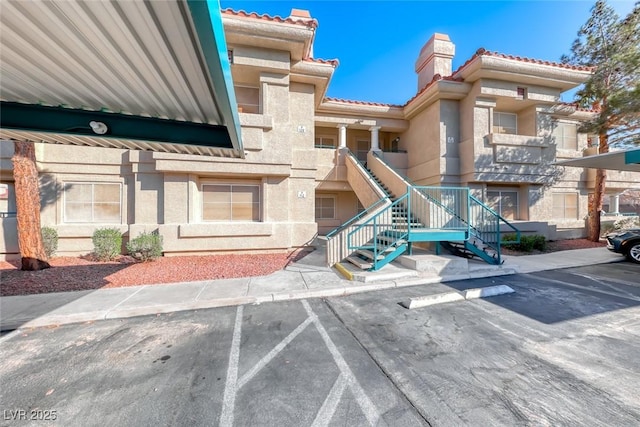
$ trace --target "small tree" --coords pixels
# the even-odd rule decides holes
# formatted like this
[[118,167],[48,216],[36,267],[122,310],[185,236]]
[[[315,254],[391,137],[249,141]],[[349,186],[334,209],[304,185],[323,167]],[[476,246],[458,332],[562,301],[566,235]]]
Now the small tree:
[[[580,131],[598,135],[599,154],[609,152],[609,147],[640,144],[640,65],[640,2],[636,3],[633,10],[628,16],[621,20],[610,6],[603,0],[598,0],[591,10],[591,15],[587,22],[581,27],[571,49],[571,55],[562,57],[564,62],[593,67],[593,73],[576,95],[578,104],[583,107],[593,107],[596,113],[593,119],[583,124]],[[600,220],[607,176],[605,169],[597,169],[594,193],[589,195],[588,238],[593,241],[598,241],[600,236]]]

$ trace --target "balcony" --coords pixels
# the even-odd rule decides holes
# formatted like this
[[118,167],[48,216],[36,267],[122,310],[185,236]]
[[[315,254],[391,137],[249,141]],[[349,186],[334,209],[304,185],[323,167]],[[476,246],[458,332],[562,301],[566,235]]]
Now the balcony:
[[507,146],[530,147],[548,147],[549,145],[548,141],[543,137],[524,135],[511,134],[490,133],[486,137],[490,145]]

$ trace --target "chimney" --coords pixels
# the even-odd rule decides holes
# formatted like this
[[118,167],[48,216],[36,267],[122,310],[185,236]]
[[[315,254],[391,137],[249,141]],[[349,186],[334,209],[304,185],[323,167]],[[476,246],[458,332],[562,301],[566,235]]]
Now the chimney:
[[452,59],[455,53],[455,45],[450,41],[449,36],[445,34],[435,33],[426,43],[422,48],[415,65],[415,70],[418,75],[418,91],[432,81],[433,77],[437,74],[443,77],[450,76],[452,72]]
[[[314,29],[317,27],[317,21],[311,17],[310,13],[308,10],[292,8],[290,14],[288,18],[298,22],[303,22],[309,26]],[[313,36],[309,43],[305,43],[305,47],[304,58],[313,58]],[[315,36],[315,31],[313,33]]]

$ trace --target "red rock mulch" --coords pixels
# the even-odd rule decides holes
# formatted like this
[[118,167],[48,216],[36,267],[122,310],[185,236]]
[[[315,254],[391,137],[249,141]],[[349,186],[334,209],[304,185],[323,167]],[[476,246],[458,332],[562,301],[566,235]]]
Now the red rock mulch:
[[[123,257],[117,262],[97,262],[85,257],[53,257],[50,262],[53,268],[32,272],[19,270],[19,263],[0,262],[0,296],[8,296],[132,286],[146,284],[158,284],[266,275],[282,269],[290,263],[303,257],[309,252],[300,251],[288,253],[255,255],[239,254],[200,256],[185,256],[161,258],[153,262],[138,263],[129,257]],[[546,252],[606,246],[604,242],[592,242],[585,239],[574,239],[549,242]],[[535,254],[540,252],[523,253],[503,248],[504,254],[514,256]]]
[[12,263],[0,261],[0,296],[9,296],[131,286],[146,284],[158,284],[266,275],[282,269],[290,263],[303,257],[309,251],[297,251],[288,253],[279,253],[255,255],[239,254],[200,256],[165,257],[152,262],[139,263],[128,257],[123,257],[117,262],[97,262],[85,257],[55,257],[50,260],[51,268],[39,271],[20,271],[18,262]]

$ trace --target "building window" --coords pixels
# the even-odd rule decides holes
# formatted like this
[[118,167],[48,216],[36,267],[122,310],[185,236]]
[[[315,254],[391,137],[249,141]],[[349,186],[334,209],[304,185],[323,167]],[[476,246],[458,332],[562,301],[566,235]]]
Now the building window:
[[578,194],[574,193],[555,193],[552,195],[553,203],[553,218],[555,219],[578,220]]
[[236,98],[239,110],[239,112],[248,113],[259,114],[259,90],[257,87],[241,86],[234,86]]
[[315,141],[315,148],[336,148],[336,146],[335,137],[327,136],[316,136]]
[[497,190],[487,191],[487,205],[502,216],[504,219],[513,220],[517,219],[519,210],[518,195],[518,190],[508,189],[510,190]]
[[202,217],[204,221],[260,221],[260,189],[259,185],[247,184],[202,184],[202,196],[203,204]]
[[335,196],[316,196],[315,201],[315,214],[316,220],[335,219],[335,207],[336,203],[335,200]]
[[0,184],[0,218],[15,216],[16,210],[14,182],[4,182]]
[[495,112],[494,110],[493,117],[493,133],[504,134],[517,134],[517,115],[513,113]]
[[69,223],[121,223],[121,195],[122,187],[120,183],[84,183],[66,182],[63,187],[64,189],[64,222]]
[[517,87],[517,99],[519,99],[523,100],[527,98],[527,89],[523,87]]
[[555,139],[556,144],[557,148],[571,150],[578,150],[577,141],[577,126],[572,123],[557,122],[554,129],[552,134]]

